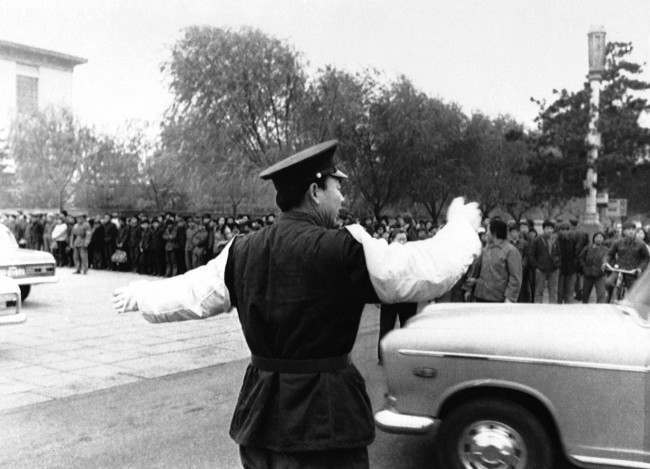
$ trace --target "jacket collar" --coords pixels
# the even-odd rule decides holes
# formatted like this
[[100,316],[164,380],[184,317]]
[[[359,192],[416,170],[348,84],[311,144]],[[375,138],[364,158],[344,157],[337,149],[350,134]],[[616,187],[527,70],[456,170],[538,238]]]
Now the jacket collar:
[[292,210],[281,213],[278,221],[301,221],[316,225],[320,225],[319,219],[315,213],[299,210]]
[[635,237],[631,237],[623,236],[622,239],[623,243],[626,244],[631,245],[635,244],[636,240],[637,241],[639,240]]
[[507,241],[507,240],[504,239],[492,238],[491,239],[487,244],[488,247],[493,247],[500,248],[504,246]]

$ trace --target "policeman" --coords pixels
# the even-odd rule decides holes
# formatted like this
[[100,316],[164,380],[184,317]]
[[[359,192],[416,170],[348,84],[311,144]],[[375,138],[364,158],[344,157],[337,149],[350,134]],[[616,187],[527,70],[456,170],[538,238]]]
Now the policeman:
[[349,359],[365,303],[424,302],[439,296],[458,280],[481,249],[476,232],[481,221],[477,204],[467,204],[456,198],[448,212],[448,224],[434,238],[398,245],[371,238],[359,224],[336,230],[338,212],[342,204],[341,183],[347,176],[333,165],[337,141],[329,141],[312,147],[279,162],[262,172],[261,179],[271,179],[276,189],[276,201],[283,214],[273,224],[251,234],[234,238],[214,260],[181,276],[154,282],[139,282],[115,291],[113,302],[118,311],[140,310],[148,321],[157,322],[204,318],[236,308],[251,355],[231,424],[230,435],[238,443],[244,468],[309,468],[313,467],[368,468],[367,446],[375,439],[372,411],[363,378]]

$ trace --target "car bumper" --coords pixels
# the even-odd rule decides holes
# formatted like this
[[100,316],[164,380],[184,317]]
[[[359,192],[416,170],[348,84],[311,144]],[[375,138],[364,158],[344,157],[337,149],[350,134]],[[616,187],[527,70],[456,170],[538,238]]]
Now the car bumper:
[[32,285],[50,283],[57,283],[60,279],[56,276],[36,276],[34,277],[30,277],[18,278],[12,279],[19,285]]
[[374,416],[376,426],[381,430],[388,433],[411,434],[425,434],[435,431],[440,424],[440,420],[429,416],[414,415],[401,413],[392,405],[394,400],[387,396],[387,404],[385,408],[377,412]]
[[0,315],[0,326],[8,325],[17,324],[24,322],[25,322],[26,318],[25,314],[21,312],[21,313],[14,314],[8,315]]

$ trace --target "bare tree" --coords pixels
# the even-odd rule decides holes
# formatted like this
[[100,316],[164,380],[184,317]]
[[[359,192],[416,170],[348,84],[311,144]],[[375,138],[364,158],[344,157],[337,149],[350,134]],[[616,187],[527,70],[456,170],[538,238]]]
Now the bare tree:
[[20,203],[25,206],[47,206],[55,200],[60,210],[71,199],[74,183],[81,165],[93,147],[93,138],[91,130],[80,125],[69,110],[64,108],[47,108],[42,112],[38,112],[28,116],[19,116],[12,125],[10,144],[12,154],[16,162],[17,174],[20,185]]

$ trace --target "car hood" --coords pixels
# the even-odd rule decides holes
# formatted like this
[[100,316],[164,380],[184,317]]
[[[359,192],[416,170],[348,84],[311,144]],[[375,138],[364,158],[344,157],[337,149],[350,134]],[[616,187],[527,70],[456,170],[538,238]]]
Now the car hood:
[[18,248],[14,249],[10,248],[11,249],[0,249],[0,266],[30,265],[39,264],[54,264],[55,262],[54,257],[48,252],[26,249]]
[[384,346],[389,348],[421,351],[499,356],[508,357],[641,366],[645,366],[650,329],[643,327],[638,319],[619,306],[607,304],[574,305],[522,304],[449,303],[425,306],[404,328],[395,331],[387,337]]

